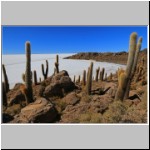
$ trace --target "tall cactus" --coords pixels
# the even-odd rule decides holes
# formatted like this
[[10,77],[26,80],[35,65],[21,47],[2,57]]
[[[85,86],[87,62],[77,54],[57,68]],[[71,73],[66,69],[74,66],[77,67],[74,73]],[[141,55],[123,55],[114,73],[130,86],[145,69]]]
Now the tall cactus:
[[90,67],[88,70],[88,75],[86,87],[86,92],[89,96],[91,93],[92,85],[92,81],[93,67],[93,62],[91,62]]
[[33,96],[32,83],[31,68],[31,49],[30,42],[26,42],[25,46],[26,52],[26,65],[25,80],[25,84],[27,91],[27,102],[29,103],[33,102]]
[[131,74],[129,79],[127,85],[124,97],[124,99],[127,99],[129,96],[130,87],[131,81],[132,80],[135,73],[136,68],[138,60],[139,53],[141,49],[142,39],[142,37],[140,37],[137,44],[134,58],[133,65],[131,70]]
[[33,73],[34,73],[34,84],[37,85],[37,74],[35,69]]
[[44,77],[44,79],[47,79],[48,75],[48,68],[49,70],[48,60],[46,60],[46,70],[44,72],[44,64],[42,64],[41,68],[42,66],[42,73]]
[[4,63],[2,66],[4,80],[5,88],[5,89],[6,94],[9,90],[9,84],[7,75]]
[[83,71],[82,83],[85,87],[86,84],[86,70]]
[[5,84],[6,83],[2,82],[2,90],[3,96],[2,94],[3,100],[3,105],[7,107],[7,98],[6,91]]
[[115,100],[123,100],[124,98],[127,87],[127,85],[129,81],[130,79],[131,81],[131,74],[134,62],[136,49],[137,35],[137,33],[133,32],[130,36],[129,48],[129,52],[128,56],[127,65],[125,72],[123,75],[121,73],[120,75],[123,76],[121,82],[120,87],[119,85],[116,93]]
[[95,81],[97,82],[98,81],[98,77],[100,69],[100,68],[99,66],[97,70],[96,68],[96,74]]
[[59,55],[56,55],[56,59],[55,66],[56,70],[55,68],[56,73],[59,73]]

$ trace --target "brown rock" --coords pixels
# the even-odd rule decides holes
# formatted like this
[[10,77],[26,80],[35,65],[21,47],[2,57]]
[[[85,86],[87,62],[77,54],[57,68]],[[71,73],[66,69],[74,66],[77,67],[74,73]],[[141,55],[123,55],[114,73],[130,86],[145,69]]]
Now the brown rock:
[[69,93],[66,97],[64,97],[63,101],[65,101],[65,103],[69,105],[75,105],[76,104],[80,101],[80,97],[77,96],[75,92],[71,92],[73,93]]
[[49,123],[53,122],[56,118],[57,116],[57,112],[52,103],[51,103],[44,98],[40,98],[35,101],[36,102],[31,103],[27,106],[22,109],[20,114],[15,116],[15,119],[11,122],[14,123]]
[[73,83],[68,75],[69,74],[65,71],[62,71],[60,72],[54,76],[52,77],[51,84],[46,87],[44,93],[44,94],[46,97],[57,96],[61,96],[61,98],[64,94],[69,92],[75,89],[76,87],[74,83]]

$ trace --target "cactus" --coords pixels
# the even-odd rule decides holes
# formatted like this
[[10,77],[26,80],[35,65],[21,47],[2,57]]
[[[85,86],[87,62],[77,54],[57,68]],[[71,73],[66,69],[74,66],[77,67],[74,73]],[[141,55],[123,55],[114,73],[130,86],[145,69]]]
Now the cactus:
[[110,73],[109,80],[111,81],[113,77],[113,75],[114,74]]
[[99,66],[97,70],[96,68],[96,74],[95,81],[97,82],[98,81],[98,77],[100,69],[100,68]]
[[80,74],[77,81],[77,83],[80,83]]
[[6,83],[2,82],[2,90],[3,96],[2,94],[3,100],[3,104],[6,108],[7,106],[7,98],[6,91],[5,84]]
[[86,84],[86,70],[83,71],[82,83],[85,87]]
[[131,74],[133,66],[135,60],[133,59],[135,59],[136,45],[137,37],[137,33],[133,32],[130,36],[129,51],[127,63],[127,67],[126,68],[125,73],[121,73],[119,77],[120,79],[120,81],[118,79],[118,82],[120,82],[118,87],[115,98],[115,100],[123,100],[124,98],[127,87],[129,80],[131,80]]
[[34,70],[33,74],[34,72],[34,84],[37,85],[37,74],[35,70]]
[[58,72],[59,74],[59,55],[56,55],[55,70],[57,74]]
[[44,72],[44,64],[42,64],[41,68],[42,66],[42,73],[44,77],[44,79],[47,79],[48,73],[48,69],[49,67],[47,59],[46,62],[46,70]]
[[4,85],[5,89],[6,94],[9,90],[9,84],[7,75],[4,63],[2,66],[3,73],[4,81],[5,87]]
[[105,81],[107,81],[107,73],[105,73]]
[[[124,92],[126,88],[127,77],[125,73],[121,73],[118,78],[118,84],[119,82],[118,87],[118,88],[116,92],[115,99],[116,100],[121,100],[122,101],[123,100]],[[125,81],[126,81],[126,82],[125,83]]]
[[39,81],[40,83],[42,81],[40,76]]
[[100,81],[103,81],[104,79],[104,75],[105,69],[103,67],[102,70],[100,73]]
[[74,78],[73,82],[75,83],[75,78],[76,76],[74,74]]
[[31,67],[31,49],[30,42],[26,42],[25,46],[26,45],[25,49],[26,47],[26,65],[25,80],[25,85],[27,90],[26,94],[27,92],[27,102],[29,103],[33,102],[33,97],[32,82]]
[[129,97],[129,93],[130,89],[131,81],[132,80],[135,73],[138,60],[139,53],[141,49],[142,39],[142,37],[140,37],[137,44],[134,58],[133,65],[131,71],[130,77],[127,83],[126,89],[124,97],[124,99],[127,99]]
[[91,62],[90,67],[88,70],[88,75],[86,87],[86,92],[89,96],[91,94],[92,84],[92,80],[93,66],[93,62]]

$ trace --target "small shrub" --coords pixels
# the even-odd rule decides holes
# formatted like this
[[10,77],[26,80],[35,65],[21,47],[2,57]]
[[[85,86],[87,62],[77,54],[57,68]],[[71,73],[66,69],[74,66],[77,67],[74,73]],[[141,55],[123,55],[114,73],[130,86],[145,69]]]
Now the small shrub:
[[110,103],[108,110],[104,113],[103,118],[104,116],[103,120],[104,118],[104,122],[109,123],[117,123],[121,122],[122,117],[125,113],[127,109],[125,105],[120,101],[114,101],[111,105]]

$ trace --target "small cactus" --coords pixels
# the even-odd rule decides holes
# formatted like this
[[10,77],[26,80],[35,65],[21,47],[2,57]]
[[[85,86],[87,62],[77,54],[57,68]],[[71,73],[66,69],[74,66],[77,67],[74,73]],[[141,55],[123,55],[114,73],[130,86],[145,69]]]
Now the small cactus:
[[107,81],[107,73],[105,73],[105,81]]
[[103,67],[102,70],[100,73],[100,81],[103,81],[104,79],[104,75],[105,69]]
[[96,74],[95,81],[97,82],[98,81],[98,77],[100,69],[100,68],[99,66],[97,70],[96,68]]
[[26,47],[26,65],[25,80],[25,85],[27,90],[26,94],[28,103],[34,102],[33,101],[33,97],[32,82],[31,67],[31,49],[30,42],[26,42],[25,46],[26,45],[25,49]]
[[91,93],[92,85],[92,81],[93,67],[93,62],[91,62],[90,67],[88,70],[88,77],[86,87],[86,91],[89,96]]
[[39,79],[40,84],[42,80],[41,81],[41,76]]
[[57,74],[58,72],[59,74],[59,55],[56,55],[55,70]]
[[44,64],[42,64],[41,68],[42,66],[42,73],[44,77],[44,79],[47,79],[48,75],[48,71],[49,67],[47,59],[46,62],[46,70],[44,72]]
[[74,74],[74,78],[73,82],[75,83],[76,79],[75,81],[76,76]]
[[37,74],[35,70],[34,70],[33,74],[34,72],[34,85],[35,85],[39,84],[37,82]]
[[77,83],[80,83],[80,74],[77,81]]
[[[115,99],[116,100],[121,100],[122,101],[124,97],[124,92],[126,87],[127,77],[125,73],[121,73],[118,78],[118,88],[116,92]],[[125,83],[125,81],[126,81],[126,82]]]
[[5,89],[6,94],[9,90],[9,84],[7,75],[4,63],[2,66],[4,80],[5,88]]
[[84,87],[86,84],[86,70],[84,70],[83,72],[82,83]]

